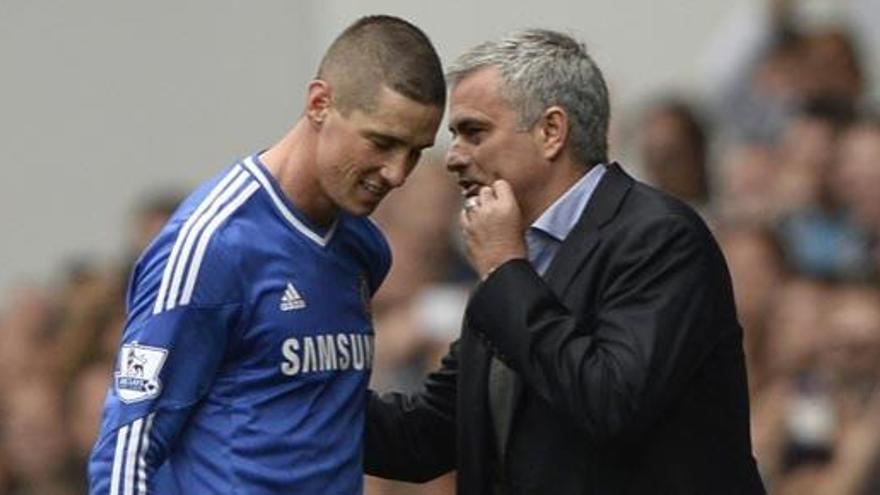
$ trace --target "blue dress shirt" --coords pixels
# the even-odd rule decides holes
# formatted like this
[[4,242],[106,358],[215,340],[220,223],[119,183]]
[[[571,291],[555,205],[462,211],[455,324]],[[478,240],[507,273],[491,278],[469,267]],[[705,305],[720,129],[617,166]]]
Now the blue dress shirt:
[[572,230],[579,219],[586,205],[599,183],[606,170],[604,164],[598,164],[572,186],[546,210],[541,215],[527,230],[525,236],[528,254],[528,260],[539,274],[543,275],[552,261],[561,244]]

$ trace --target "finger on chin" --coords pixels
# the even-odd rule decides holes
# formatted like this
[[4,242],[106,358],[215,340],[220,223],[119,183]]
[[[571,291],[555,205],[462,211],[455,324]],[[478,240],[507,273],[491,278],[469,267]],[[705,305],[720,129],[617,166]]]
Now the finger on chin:
[[488,186],[485,186],[480,189],[479,194],[481,204],[486,204],[486,202],[495,199],[495,193],[492,187]]
[[469,215],[471,214],[466,210],[462,210],[459,215],[459,222],[461,229],[465,229],[469,226],[470,222]]
[[513,198],[514,194],[512,188],[508,182],[502,179],[494,180],[493,186],[492,186],[496,197],[500,199],[504,199]]

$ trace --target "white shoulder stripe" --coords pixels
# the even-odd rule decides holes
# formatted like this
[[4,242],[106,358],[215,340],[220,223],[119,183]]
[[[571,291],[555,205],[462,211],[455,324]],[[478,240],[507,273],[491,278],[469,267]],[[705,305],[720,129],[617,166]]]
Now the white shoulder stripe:
[[183,281],[185,271],[189,263],[189,259],[194,245],[202,230],[217,213],[223,205],[227,203],[232,195],[236,193],[239,189],[250,177],[248,173],[242,173],[214,200],[210,206],[198,220],[188,234],[184,242],[178,259],[176,265],[165,305],[166,310],[173,309],[176,305]]
[[141,432],[143,425],[143,417],[133,422],[127,449],[125,465],[123,491],[123,495],[134,495],[135,477],[135,468],[137,457],[138,446],[141,439]]
[[118,432],[111,475],[111,480],[110,495],[119,495],[120,481],[122,470],[122,466],[125,450],[126,439],[127,439],[129,429],[129,425],[126,425],[118,430]]
[[151,413],[147,418],[146,424],[143,431],[140,452],[137,461],[137,471],[138,483],[136,491],[137,495],[147,495],[146,462],[146,455],[149,445],[149,437],[151,430],[155,413]]
[[154,306],[153,313],[156,314],[162,311],[167,292],[172,276],[174,267],[178,254],[187,235],[196,221],[215,199],[225,188],[242,170],[240,165],[235,165],[231,170],[209,193],[187,220],[178,235],[166,264],[157,298]]
[[255,181],[251,181],[245,189],[241,191],[235,199],[226,205],[220,213],[214,217],[202,234],[196,249],[180,301],[180,305],[185,305],[190,302],[202,261],[210,239],[218,227],[252,195],[260,186]]
[[294,228],[311,240],[323,247],[329,242],[336,230],[338,223],[338,219],[334,221],[333,225],[329,228],[325,236],[322,237],[311,230],[304,224],[292,213],[278,196],[268,179],[259,167],[255,164],[252,156],[244,160],[244,165],[259,182],[264,190],[269,194],[276,207]]

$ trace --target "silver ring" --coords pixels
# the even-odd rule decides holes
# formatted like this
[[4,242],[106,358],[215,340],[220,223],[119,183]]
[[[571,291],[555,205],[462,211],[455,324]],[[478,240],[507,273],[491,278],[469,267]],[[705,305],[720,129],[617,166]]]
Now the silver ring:
[[465,199],[464,206],[465,211],[470,211],[476,208],[480,205],[479,198],[476,196],[472,196]]

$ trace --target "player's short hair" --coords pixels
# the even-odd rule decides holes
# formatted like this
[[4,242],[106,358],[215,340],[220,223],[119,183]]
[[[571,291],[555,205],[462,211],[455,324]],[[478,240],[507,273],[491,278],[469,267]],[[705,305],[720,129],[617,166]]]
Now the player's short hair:
[[531,29],[514,33],[500,40],[484,42],[460,56],[447,71],[448,83],[453,86],[469,75],[483,68],[497,67],[502,79],[501,93],[518,115],[519,125],[524,129],[531,129],[549,106],[558,105],[567,112],[570,124],[569,141],[576,158],[588,165],[607,162],[607,139],[610,111],[608,92],[602,73],[582,43],[563,33],[541,29]]
[[319,66],[317,78],[329,82],[334,89],[334,102],[339,110],[345,114],[354,109],[368,111],[372,110],[377,94],[383,85],[400,94],[419,103],[441,107],[445,105],[446,87],[440,59],[429,39],[419,28],[400,18],[383,15],[363,17],[344,30],[329,47]]

